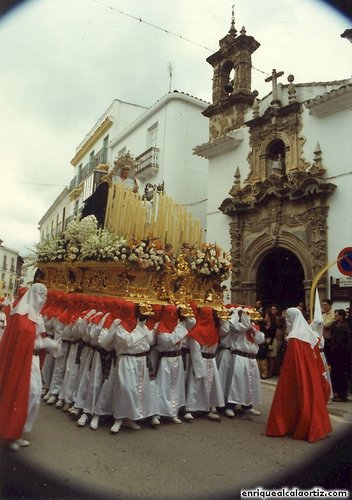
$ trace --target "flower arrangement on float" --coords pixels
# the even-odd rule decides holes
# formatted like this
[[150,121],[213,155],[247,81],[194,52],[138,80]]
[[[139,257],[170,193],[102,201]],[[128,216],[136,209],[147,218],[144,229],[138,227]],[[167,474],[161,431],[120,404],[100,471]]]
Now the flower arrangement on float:
[[165,259],[166,255],[165,250],[162,246],[157,240],[150,239],[146,239],[141,241],[133,241],[129,248],[130,254],[129,252],[128,260],[130,263],[134,263],[140,266],[142,269],[147,270],[158,271],[162,270],[165,263]]
[[[80,220],[77,218],[69,223],[63,235],[44,240],[38,243],[35,250],[37,263],[61,262],[66,261],[74,262],[79,261],[103,261],[124,262],[129,265],[148,271],[161,272],[176,260],[176,256],[171,257],[159,240],[151,237],[138,241],[134,240],[129,241],[124,237],[120,237],[105,229],[99,228],[95,215],[90,215]],[[191,271],[202,279],[217,278],[222,281],[228,279],[231,267],[230,258],[216,244],[206,243],[200,249],[190,248],[187,258]]]
[[191,253],[191,269],[202,277],[204,278],[215,277],[219,277],[223,281],[229,278],[231,266],[230,257],[215,244],[209,243],[204,243],[200,249],[194,249]]

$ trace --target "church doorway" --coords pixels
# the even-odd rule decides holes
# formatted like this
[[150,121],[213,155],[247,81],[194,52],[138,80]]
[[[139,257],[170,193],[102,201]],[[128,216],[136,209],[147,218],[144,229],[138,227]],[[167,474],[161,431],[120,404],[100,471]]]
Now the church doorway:
[[262,300],[265,308],[272,304],[276,304],[280,308],[295,306],[300,302],[304,302],[304,289],[303,285],[304,277],[304,272],[301,264],[298,258],[290,251],[282,248],[279,248],[272,251],[263,258],[258,268],[256,281],[257,285],[256,295],[258,299]]

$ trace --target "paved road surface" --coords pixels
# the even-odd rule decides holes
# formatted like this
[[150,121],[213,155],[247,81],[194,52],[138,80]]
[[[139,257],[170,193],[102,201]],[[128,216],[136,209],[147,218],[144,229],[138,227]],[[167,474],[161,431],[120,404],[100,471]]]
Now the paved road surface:
[[230,419],[223,417],[220,423],[201,418],[181,425],[165,423],[155,430],[146,423],[140,431],[123,429],[116,436],[109,433],[111,421],[103,423],[96,432],[87,427],[79,428],[71,417],[54,407],[42,403],[39,417],[30,436],[31,446],[16,453],[2,451],[2,498],[71,499],[79,498],[90,499],[120,498],[126,500],[137,498],[154,499],[192,499],[239,498],[240,488],[297,486],[309,488],[319,485],[328,488],[352,488],[347,477],[351,470],[352,402],[329,404],[334,431],[328,438],[315,444],[284,438],[269,438],[264,435],[266,421],[275,388],[275,383],[266,380],[263,384],[263,396],[262,415],[258,417],[243,416]]

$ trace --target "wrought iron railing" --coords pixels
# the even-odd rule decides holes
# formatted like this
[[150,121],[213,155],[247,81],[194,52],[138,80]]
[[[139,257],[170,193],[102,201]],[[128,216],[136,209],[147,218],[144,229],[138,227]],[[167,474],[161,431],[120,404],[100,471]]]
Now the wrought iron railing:
[[157,170],[159,167],[159,148],[151,147],[135,158],[138,163],[138,169],[136,173],[137,177],[140,174],[146,173],[147,170],[152,168]]
[[81,182],[83,180],[90,174],[94,171],[94,170],[99,164],[107,162],[107,154],[108,148],[104,147],[97,153],[96,153],[82,169],[79,174],[72,179],[70,183],[70,191],[76,188]]

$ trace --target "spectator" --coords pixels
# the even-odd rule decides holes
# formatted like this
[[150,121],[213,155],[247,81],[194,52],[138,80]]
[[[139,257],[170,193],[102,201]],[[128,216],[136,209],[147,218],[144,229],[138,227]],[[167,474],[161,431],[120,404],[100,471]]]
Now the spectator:
[[335,313],[335,320],[332,324],[331,331],[331,348],[330,352],[331,366],[331,374],[333,390],[333,401],[338,402],[346,402],[348,395],[348,384],[350,372],[351,342],[351,333],[346,318],[346,311],[342,309],[338,309]]
[[279,316],[279,311],[276,305],[274,304],[266,311],[265,320],[266,324],[265,331],[266,343],[268,344],[267,351],[267,361],[268,373],[267,377],[271,378],[275,372],[274,368],[277,356],[277,341],[276,336],[277,324],[277,320]]
[[324,326],[323,330],[324,342],[324,351],[328,364],[331,365],[330,353],[331,347],[331,326],[335,319],[335,314],[332,308],[332,301],[326,298],[322,300],[323,320]]

